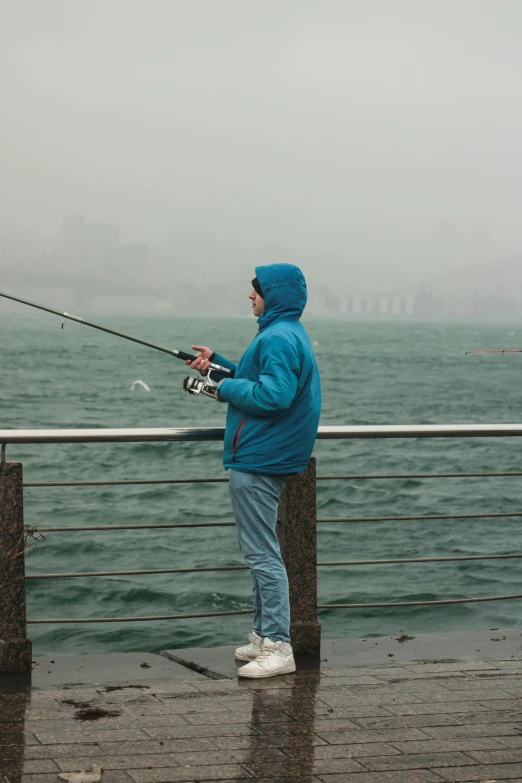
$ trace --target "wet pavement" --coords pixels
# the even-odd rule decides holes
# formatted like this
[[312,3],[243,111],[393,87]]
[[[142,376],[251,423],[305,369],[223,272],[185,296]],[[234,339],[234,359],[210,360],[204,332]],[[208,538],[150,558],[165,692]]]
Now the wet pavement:
[[[22,678],[4,678],[0,683],[0,783],[59,783],[58,774],[90,769],[94,763],[103,766],[101,783],[156,783],[208,781],[257,781],[263,783],[435,783],[457,781],[505,781],[522,783],[522,656],[502,646],[502,632],[488,632],[483,638],[497,643],[497,656],[462,657],[457,660],[417,660],[413,648],[394,640],[397,653],[386,653],[387,662],[356,663],[339,653],[336,663],[322,661],[322,670],[302,669],[293,675],[257,681],[242,681],[214,671],[208,677],[154,656],[127,657],[119,680],[117,667],[107,668],[107,678],[100,680],[104,655],[91,669],[87,655],[63,677],[55,676],[45,688],[42,670],[34,676],[32,684]],[[40,659],[40,665],[51,665],[50,659]]]

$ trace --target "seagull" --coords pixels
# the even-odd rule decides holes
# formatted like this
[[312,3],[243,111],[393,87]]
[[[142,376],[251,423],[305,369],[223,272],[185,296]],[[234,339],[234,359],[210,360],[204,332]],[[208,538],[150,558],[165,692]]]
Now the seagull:
[[144,388],[147,392],[150,392],[150,389],[148,385],[142,380],[135,380],[132,384],[130,388],[131,391],[133,391],[135,387],[136,386],[140,386]]

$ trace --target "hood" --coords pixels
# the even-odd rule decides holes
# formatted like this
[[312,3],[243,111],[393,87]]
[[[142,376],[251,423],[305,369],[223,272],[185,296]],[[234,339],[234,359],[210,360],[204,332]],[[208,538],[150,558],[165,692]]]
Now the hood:
[[263,292],[265,305],[264,311],[258,320],[260,330],[272,323],[279,318],[284,318],[290,320],[298,320],[302,314],[307,301],[307,291],[305,278],[300,269],[295,265],[282,263],[255,267],[255,273]]

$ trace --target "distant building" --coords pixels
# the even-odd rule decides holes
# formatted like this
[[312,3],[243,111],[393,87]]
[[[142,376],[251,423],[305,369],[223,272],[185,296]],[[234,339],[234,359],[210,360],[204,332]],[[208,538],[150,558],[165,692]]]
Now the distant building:
[[83,251],[86,239],[86,222],[84,216],[75,215],[71,215],[64,218],[62,224],[62,231],[61,238],[65,250],[69,252]]
[[113,225],[104,223],[89,223],[86,228],[86,243],[90,255],[104,259],[108,253],[115,251],[119,244],[120,238],[120,233],[119,228]]

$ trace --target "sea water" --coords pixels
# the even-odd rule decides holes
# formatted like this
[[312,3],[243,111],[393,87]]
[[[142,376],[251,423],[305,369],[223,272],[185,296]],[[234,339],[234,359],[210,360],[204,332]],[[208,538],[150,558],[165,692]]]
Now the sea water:
[[[515,326],[359,322],[308,318],[304,320],[316,353],[324,389],[321,425],[343,425],[515,423],[522,420],[521,392],[522,364],[518,355],[464,355],[469,349],[518,347],[520,332]],[[224,426],[226,406],[183,394],[182,382],[188,368],[169,356],[67,321],[15,306],[0,315],[1,406],[0,429]],[[233,521],[226,484],[156,485],[25,489],[25,523],[31,526],[105,526],[101,532],[50,533],[26,555],[27,574],[242,565],[234,527],[159,530],[111,531],[111,525]],[[522,512],[522,478],[501,478],[346,480],[317,482],[317,517],[457,515],[449,520],[318,524],[318,561],[336,561],[522,553],[521,518],[458,519],[459,513]],[[252,607],[249,571],[28,580],[28,618],[119,617],[233,611]],[[224,477],[220,442],[112,443],[7,446],[7,459],[22,462],[25,482]],[[520,559],[319,567],[319,604],[433,600],[520,593]],[[517,438],[469,438],[465,439],[319,440],[315,447],[318,475],[521,471],[522,442]],[[228,644],[243,640],[251,627],[250,615],[228,617],[129,623],[45,624],[28,626],[36,654],[125,651]],[[323,637],[365,637],[520,625],[521,600],[428,607],[321,610]],[[111,327],[168,347],[189,350],[193,343],[205,345],[236,361],[257,332],[254,318],[97,318]]]

